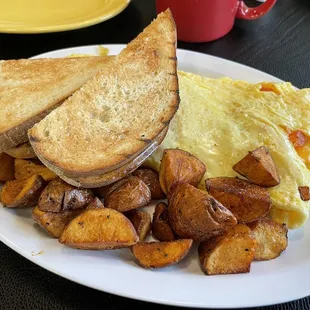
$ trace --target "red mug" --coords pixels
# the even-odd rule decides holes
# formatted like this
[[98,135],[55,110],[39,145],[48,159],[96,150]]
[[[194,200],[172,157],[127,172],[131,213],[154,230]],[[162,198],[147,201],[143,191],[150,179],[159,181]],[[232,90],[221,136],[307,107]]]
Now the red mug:
[[158,13],[170,8],[174,17],[177,26],[178,38],[179,40],[189,42],[205,42],[215,40],[225,35],[232,29],[235,18],[250,20],[256,19],[264,15],[273,7],[277,0],[266,0],[265,2],[254,8],[250,8],[241,0],[160,0],[156,0],[156,8]]

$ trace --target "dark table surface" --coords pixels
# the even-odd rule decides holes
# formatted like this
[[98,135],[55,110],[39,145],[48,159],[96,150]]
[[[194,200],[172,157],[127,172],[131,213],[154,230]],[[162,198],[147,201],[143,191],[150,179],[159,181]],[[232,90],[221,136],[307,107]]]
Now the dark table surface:
[[[310,87],[310,0],[279,0],[273,10],[261,19],[254,21],[247,21],[237,20],[233,29],[228,35],[214,42],[194,44],[179,42],[178,47],[201,52],[221,57],[254,67],[285,80],[290,81],[297,87]],[[150,309],[174,309],[174,308],[132,300],[101,292],[76,284],[51,273],[35,265],[19,255],[0,242],[0,309],[116,309],[120,307],[124,309],[134,308],[140,306]],[[84,45],[116,43],[127,43],[137,35],[156,16],[154,1],[144,0],[133,0],[127,9],[113,19],[97,25],[83,29],[66,32],[46,34],[23,35],[13,34],[0,34],[0,59],[7,59],[28,57],[41,53],[62,48]],[[310,309],[310,297],[294,302],[256,309]]]

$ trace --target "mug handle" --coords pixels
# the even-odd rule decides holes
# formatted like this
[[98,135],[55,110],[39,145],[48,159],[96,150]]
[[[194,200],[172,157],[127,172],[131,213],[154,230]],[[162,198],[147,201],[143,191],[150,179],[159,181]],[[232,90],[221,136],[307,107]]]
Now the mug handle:
[[236,18],[238,18],[248,20],[252,20],[257,19],[263,16],[264,15],[273,7],[277,0],[267,0],[263,3],[256,7],[251,8],[249,7],[241,0],[239,3],[237,11]]

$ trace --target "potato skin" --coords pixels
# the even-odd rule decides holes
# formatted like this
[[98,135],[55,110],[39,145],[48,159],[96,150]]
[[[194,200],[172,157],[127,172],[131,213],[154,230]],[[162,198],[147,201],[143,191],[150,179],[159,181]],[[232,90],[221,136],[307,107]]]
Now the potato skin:
[[251,230],[253,235],[256,240],[257,246],[255,252],[254,260],[258,261],[269,260],[273,259],[281,255],[282,252],[287,248],[288,244],[288,240],[287,233],[288,235],[288,230],[285,224],[280,224],[273,221],[267,218],[262,218],[254,222],[248,224],[248,226]]
[[100,199],[96,197],[91,201],[91,202],[86,208],[86,210],[93,209],[104,208],[104,206]]
[[90,209],[83,212],[78,216],[76,217],[67,225],[58,241],[67,246],[74,248],[88,250],[109,250],[132,246],[138,242],[139,238],[134,227],[128,218],[118,211],[108,208],[98,208],[94,209]]
[[122,179],[111,186],[108,191],[105,197],[105,203],[106,207],[116,210],[120,212],[124,212],[141,207],[146,206],[151,200],[151,193],[149,188],[140,178],[133,176],[129,176],[129,177]]
[[11,208],[19,208],[32,207],[37,204],[40,195],[46,184],[43,178],[39,175],[35,175],[24,179],[8,181],[5,183],[1,191],[1,197],[0,199],[4,206]]
[[268,190],[265,188],[258,186],[247,181],[231,177],[218,177],[207,179],[205,182],[208,193],[221,203],[235,215],[239,222],[248,223],[266,215],[271,207],[271,201]]
[[193,241],[189,239],[181,239],[176,241],[166,242],[141,242],[137,244],[132,247],[132,252],[141,267],[153,269],[156,268],[160,268],[175,264],[182,260],[188,253],[192,245]]
[[183,150],[177,149],[166,149],[163,154],[162,160],[161,162],[159,176],[160,184],[162,189],[166,195],[179,183],[188,183],[194,186],[198,185],[206,171],[206,167],[200,160],[190,153]]
[[246,177],[248,180],[257,185],[265,187],[272,187],[277,185],[281,182],[275,165],[273,160],[268,150],[265,146],[262,146],[252,151],[237,163],[232,168],[241,175]]
[[151,192],[151,195],[152,199],[164,199],[166,194],[162,191],[161,186],[159,180],[159,176],[157,172],[151,169],[144,168],[140,168],[138,169],[131,174],[141,179],[149,188]]
[[94,195],[90,189],[78,188],[66,183],[62,179],[58,178],[49,182],[49,183],[41,194],[39,199],[38,206],[41,211],[50,212],[61,212],[67,210],[72,210],[86,207],[94,199]]
[[255,254],[256,242],[251,233],[251,230],[246,225],[238,224],[228,231],[222,234],[200,244],[198,248],[198,253],[200,262],[202,269],[206,274],[211,275],[227,274],[246,273],[250,272],[250,268]]
[[237,224],[237,221],[234,215],[205,191],[200,190],[189,184],[181,184],[177,185],[168,201],[168,207],[169,221],[175,233],[182,238],[189,238],[201,242],[220,234],[228,230]]
[[72,210],[64,211],[59,213],[49,212],[44,212],[39,209],[37,205],[33,210],[32,213],[32,219],[52,237],[55,238],[59,238],[67,225],[68,225],[71,220],[80,214],[83,210]]
[[168,209],[167,205],[163,202],[159,202],[155,207],[154,213],[153,214],[152,229],[152,233],[153,237],[154,237],[160,241],[172,241],[176,239],[175,235],[171,226],[169,222],[168,213]]
[[14,180],[14,158],[5,153],[0,153],[0,182],[12,180]]
[[142,241],[147,237],[151,230],[151,218],[149,214],[145,212],[137,210],[130,210],[124,214],[131,222],[136,230],[139,237],[139,240]]

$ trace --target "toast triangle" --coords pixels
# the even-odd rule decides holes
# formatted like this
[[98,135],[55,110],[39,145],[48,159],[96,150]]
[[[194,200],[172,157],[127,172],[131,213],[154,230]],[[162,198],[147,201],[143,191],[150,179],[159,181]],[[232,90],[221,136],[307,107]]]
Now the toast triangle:
[[35,59],[7,60],[0,61],[0,151],[12,148],[24,142],[28,141],[27,131],[36,123],[45,117],[48,113],[59,105],[75,91],[84,84],[109,62],[112,57],[95,56],[93,57],[55,58]]
[[170,9],[158,15],[152,23],[102,70],[69,98],[59,107],[28,131],[29,139],[34,150],[42,162],[59,175],[64,175],[69,178],[91,177],[111,171],[123,166],[132,160],[145,149],[168,125],[178,108],[179,103],[176,52],[176,29]]

